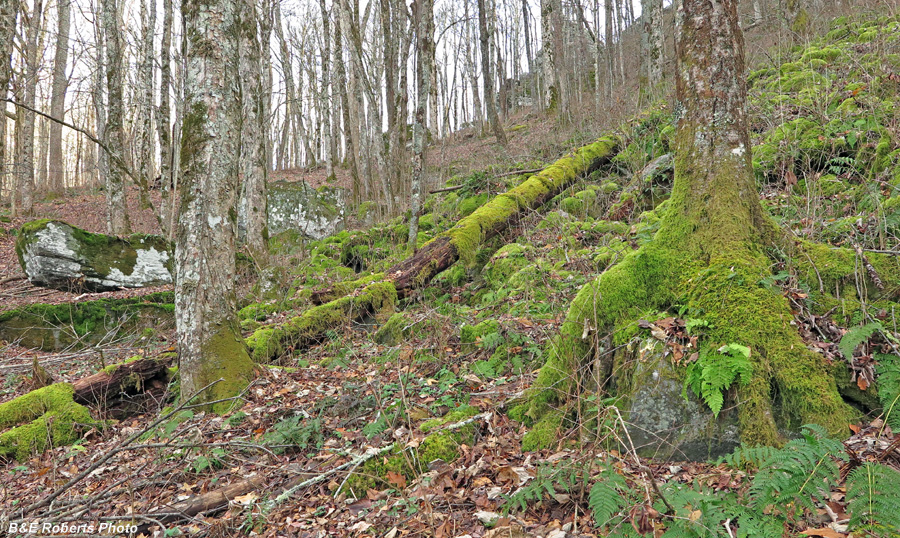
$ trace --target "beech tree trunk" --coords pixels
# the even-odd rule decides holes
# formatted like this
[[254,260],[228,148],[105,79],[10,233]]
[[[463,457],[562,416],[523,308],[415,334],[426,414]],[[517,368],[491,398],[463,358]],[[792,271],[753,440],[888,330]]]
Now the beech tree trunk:
[[[20,210],[22,215],[29,216],[33,214],[35,179],[35,150],[34,152],[36,114],[25,108],[22,117],[19,173],[19,186],[21,198],[21,205]],[[31,109],[35,109],[39,65],[38,34],[40,33],[43,10],[42,0],[36,0],[26,28],[25,61],[25,72],[23,78],[23,103]]]
[[[11,69],[11,60],[12,44],[18,10],[18,3],[14,0],[0,0],[0,100],[8,97]],[[5,113],[7,109],[6,101],[0,101],[0,146],[0,187],[4,186],[9,189],[11,201],[15,200],[16,195],[15,190],[11,188],[11,177],[12,169],[7,162],[8,155],[6,143],[7,139],[7,119]],[[10,204],[15,207],[14,203]]]
[[[185,112],[183,124],[181,174],[183,182],[175,258],[177,278],[175,290],[175,300],[182,399],[194,394],[211,383],[215,383],[197,397],[198,402],[212,402],[237,395],[248,383],[254,372],[254,365],[241,338],[236,312],[235,275],[235,206],[238,189],[238,166],[241,101],[236,91],[240,83],[237,65],[240,35],[240,8],[236,0],[187,0],[182,5],[185,34]],[[228,407],[227,403],[212,406],[215,410]]]
[[[124,65],[123,60],[123,46],[119,26],[119,8],[117,0],[102,0],[102,20],[106,44],[106,60],[105,67],[107,91],[107,118],[105,132],[105,142],[109,151],[120,158],[125,158],[123,118],[124,113],[123,88]],[[127,211],[123,173],[118,166],[107,166],[105,183],[107,208],[107,232],[114,235],[123,235],[131,232],[131,226]]]
[[154,35],[156,23],[156,0],[141,0],[141,13],[142,33],[140,47],[140,63],[138,69],[139,99],[138,128],[137,172],[144,181],[150,182],[155,179],[155,149],[153,125],[153,110],[155,82],[154,75],[154,63],[156,59],[154,55]]
[[641,38],[642,52],[641,56],[642,64],[642,75],[648,88],[653,88],[660,82],[662,71],[662,37],[661,30],[662,0],[641,0],[642,10],[642,31]]
[[173,160],[174,155],[171,132],[171,120],[170,93],[172,84],[171,63],[172,30],[173,14],[172,0],[163,0],[163,23],[160,58],[160,102],[157,112],[157,132],[160,148],[160,164],[159,171],[160,187],[162,194],[162,201],[160,205],[161,222],[163,223],[163,233],[167,238],[171,239],[173,235],[172,225],[175,208],[173,202],[177,195],[174,191]]
[[488,116],[492,131],[499,143],[505,146],[507,142],[506,136],[501,123],[497,109],[494,91],[494,79],[491,71],[490,50],[490,46],[491,36],[488,29],[485,0],[477,0],[478,4],[479,34],[480,32],[481,54],[482,76],[484,80],[484,100],[486,105]]
[[426,110],[432,84],[431,78],[434,49],[434,20],[432,0],[418,0],[414,6],[413,12],[416,23],[416,42],[417,54],[416,71],[417,101],[413,131],[413,148],[411,194],[411,217],[409,223],[408,248],[411,252],[415,252],[417,246],[418,220],[422,202],[422,177],[424,168],[425,150],[425,130]]
[[331,60],[331,44],[330,15],[326,6],[325,0],[318,0],[322,19],[322,45],[321,49],[322,79],[321,99],[322,103],[322,135],[325,139],[324,148],[325,152],[324,156],[327,180],[335,180],[334,168],[336,156],[335,137],[332,128],[332,114],[335,97],[332,92],[330,64]]
[[[64,119],[65,111],[65,99],[67,83],[66,71],[69,45],[70,11],[70,0],[59,0],[57,8],[58,20],[51,95],[50,114],[53,118]],[[48,183],[45,188],[48,193],[58,194],[62,192],[65,186],[65,164],[62,148],[62,124],[50,121],[48,161],[49,172]]]
[[264,116],[264,100],[262,51],[258,36],[257,12],[254,0],[240,0],[240,35],[239,67],[241,90],[242,110],[240,128],[240,183],[241,193],[239,211],[239,234],[257,263],[266,265],[268,257],[267,203],[266,186],[267,179],[266,136],[266,124]]

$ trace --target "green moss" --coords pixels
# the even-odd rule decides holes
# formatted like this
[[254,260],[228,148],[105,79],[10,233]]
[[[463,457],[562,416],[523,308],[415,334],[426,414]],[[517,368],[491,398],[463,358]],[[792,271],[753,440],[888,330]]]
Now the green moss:
[[397,300],[397,293],[392,282],[376,282],[367,286],[354,295],[345,296],[325,304],[314,307],[301,315],[292,318],[282,324],[275,326],[269,326],[256,330],[247,340],[247,344],[251,350],[253,361],[264,362],[282,355],[290,349],[307,346],[319,341],[325,336],[326,331],[340,326],[350,320],[367,313],[373,313],[385,319],[392,312]]
[[110,374],[114,373],[118,368],[124,365],[145,359],[140,355],[135,355],[119,363],[107,366],[100,371],[105,373]]
[[523,437],[522,442],[522,451],[532,451],[553,448],[558,444],[562,426],[563,417],[563,413],[558,411],[547,412]]
[[496,251],[485,266],[482,272],[485,280],[492,288],[496,289],[502,287],[514,273],[523,267],[529,262],[527,257],[533,250],[532,248],[516,243],[511,243]]
[[461,342],[465,344],[468,343],[474,343],[480,338],[488,334],[496,333],[500,332],[501,328],[499,321],[495,320],[486,320],[476,325],[464,325],[461,329],[460,334]]
[[405,314],[397,312],[393,314],[373,335],[373,340],[380,344],[388,346],[395,346],[401,343],[405,338],[409,336],[411,321]]
[[447,413],[442,417],[426,421],[420,425],[420,430],[425,433],[444,426],[462,421],[478,414],[479,410],[473,406],[465,405]]
[[47,448],[48,440],[55,446],[69,445],[78,439],[80,428],[94,423],[87,408],[73,401],[74,388],[68,383],[58,383],[31,392],[0,405],[0,428],[13,427],[0,435],[0,456],[13,455],[22,462],[36,452],[40,452]]

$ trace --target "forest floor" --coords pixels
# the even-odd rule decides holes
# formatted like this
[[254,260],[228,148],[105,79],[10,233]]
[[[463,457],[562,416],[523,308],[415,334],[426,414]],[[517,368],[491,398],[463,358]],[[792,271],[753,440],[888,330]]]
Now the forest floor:
[[[149,391],[143,414],[123,418],[104,408],[92,409],[95,419],[109,422],[87,426],[77,444],[52,448],[24,460],[0,462],[0,514],[44,522],[134,522],[145,536],[385,537],[490,538],[663,535],[674,520],[706,521],[695,506],[673,518],[662,514],[653,488],[695,487],[722,497],[747,495],[754,481],[753,465],[640,458],[585,419],[571,425],[550,448],[524,451],[521,443],[527,428],[507,416],[510,405],[531,385],[577,291],[610,264],[651,238],[658,220],[653,210],[671,189],[671,174],[637,186],[631,180],[651,157],[667,151],[668,112],[646,114],[622,130],[629,145],[613,165],[579,181],[539,211],[529,213],[467,263],[457,263],[420,292],[397,305],[399,325],[387,332],[385,319],[349,320],[313,347],[288,349],[275,364],[265,365],[232,411],[221,417],[174,405],[174,385]],[[874,249],[897,248],[900,220],[884,208],[898,187],[868,188],[866,151],[852,164],[831,153],[808,158],[824,170],[805,170],[799,179],[778,169],[790,152],[772,133],[771,117],[789,121],[801,112],[802,87],[791,89],[777,112],[769,109],[781,80],[765,81],[766,73],[757,73],[751,113],[759,147],[771,150],[761,182],[761,199],[775,219],[801,237]],[[429,197],[422,238],[433,237],[519,179],[504,174],[538,161],[545,163],[609,130],[558,126],[544,115],[524,112],[506,122],[511,146],[501,149],[489,138],[463,132],[431,148],[431,185],[456,184],[460,190]],[[351,230],[318,242],[273,237],[275,264],[284,269],[275,296],[255,291],[252,281],[242,282],[241,319],[245,336],[304,312],[310,306],[303,292],[384,269],[405,256],[405,223],[398,218],[369,229]],[[874,412],[852,426],[844,443],[839,479],[818,495],[814,510],[789,510],[782,529],[783,536],[849,537],[845,477],[852,466],[876,460],[900,472],[900,437]],[[115,345],[48,353],[0,343],[0,400],[7,401],[30,390],[31,365],[35,356],[57,381],[72,381],[131,356],[172,357],[172,331],[126,335]],[[62,219],[93,232],[105,230],[103,193],[84,192],[36,205],[37,217]],[[638,497],[608,521],[597,521],[588,497],[601,459],[626,478]],[[155,289],[79,295],[34,288],[19,279],[0,284],[0,312],[34,303],[70,303],[147,294]],[[897,131],[896,111],[869,104],[850,118],[841,117],[841,134],[855,128],[862,138]],[[799,307],[795,322],[808,343],[836,362],[839,339],[824,340],[808,311]],[[162,522],[190,502],[232,486],[240,492],[189,520]],[[12,234],[0,234],[0,281],[20,274]],[[134,231],[157,232],[151,212],[138,209],[135,193],[128,198]],[[275,172],[272,179],[323,184],[323,170],[292,170]],[[869,352],[886,344],[875,337],[861,346],[850,364],[872,372]],[[808,296],[788,277],[772,282],[801,305]],[[742,536],[734,522],[724,519],[702,536]],[[359,456],[398,443],[406,463],[386,452],[359,464]],[[854,125],[859,116],[881,114],[882,130]],[[858,74],[833,67],[836,88]],[[51,506],[35,506],[53,491],[61,494]],[[441,430],[469,419],[458,436]],[[18,218],[2,225],[12,230],[24,222]],[[283,500],[278,495],[303,482]],[[342,171],[337,184],[350,182]]]

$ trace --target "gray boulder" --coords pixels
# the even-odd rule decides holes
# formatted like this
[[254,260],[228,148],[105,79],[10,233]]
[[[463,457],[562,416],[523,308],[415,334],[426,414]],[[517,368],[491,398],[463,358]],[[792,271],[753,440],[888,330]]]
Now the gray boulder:
[[618,405],[628,426],[630,435],[635,447],[642,456],[671,460],[704,461],[730,453],[740,444],[736,410],[727,402],[717,419],[710,409],[688,389],[686,400],[683,396],[685,368],[674,364],[671,356],[666,356],[661,342],[652,339],[633,342],[616,353],[613,381],[615,394],[621,398]]
[[123,238],[108,235],[91,233],[57,220],[38,220],[24,224],[17,235],[16,250],[20,264],[30,282],[35,285],[68,291],[83,291],[98,292],[169,284],[173,282],[174,252],[172,244],[160,236],[135,234]]
[[268,229],[270,237],[288,230],[293,230],[310,239],[317,240],[335,234],[344,228],[345,201],[346,193],[343,189],[327,186],[314,189],[303,181],[295,182],[278,181],[268,185],[267,203],[268,207]]

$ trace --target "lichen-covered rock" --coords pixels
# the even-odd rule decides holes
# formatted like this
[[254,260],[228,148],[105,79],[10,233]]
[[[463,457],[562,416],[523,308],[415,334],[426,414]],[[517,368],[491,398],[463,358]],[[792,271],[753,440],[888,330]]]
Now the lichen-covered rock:
[[45,219],[33,221],[23,225],[19,232],[16,244],[16,251],[23,270],[31,283],[40,286],[69,291],[85,290],[96,292],[170,284],[173,280],[173,246],[161,236],[135,234],[125,237],[118,237],[87,232],[61,221]]
[[268,216],[268,229],[271,236],[289,230],[293,230],[308,238],[316,240],[335,234],[344,228],[345,200],[346,194],[343,189],[327,186],[314,189],[305,182],[289,182],[279,181],[269,185],[267,190]]
[[666,460],[673,459],[680,460],[705,461],[731,452],[740,444],[737,414],[732,407],[726,406],[717,417],[690,391],[684,394],[684,368],[674,365],[671,356],[667,356],[657,340],[648,340],[627,346],[617,353],[616,363],[628,366],[614,369],[613,380],[615,387],[614,392],[620,399],[619,407],[628,426],[631,439],[640,454]]

